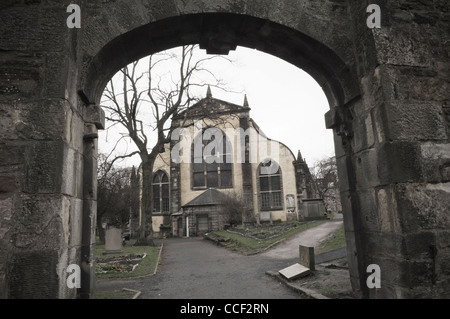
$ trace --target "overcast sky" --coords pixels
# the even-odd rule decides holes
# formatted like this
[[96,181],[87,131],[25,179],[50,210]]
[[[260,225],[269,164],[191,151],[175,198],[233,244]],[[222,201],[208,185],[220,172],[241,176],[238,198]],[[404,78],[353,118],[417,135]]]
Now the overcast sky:
[[[208,69],[217,77],[224,80],[231,90],[243,93],[235,93],[225,92],[217,88],[212,88],[213,97],[236,104],[242,105],[246,94],[251,109],[250,115],[268,137],[286,144],[296,156],[299,149],[310,167],[316,161],[326,157],[334,156],[334,148],[332,131],[325,128],[324,115],[329,108],[324,92],[314,79],[302,70],[283,60],[256,50],[238,47],[236,51],[231,51],[229,57],[234,63],[218,60],[208,65]],[[118,133],[111,130],[99,132],[99,152],[109,153]],[[139,165],[140,161],[138,155],[121,162],[121,166]],[[130,152],[135,149],[131,144],[124,141],[121,145],[121,156],[126,151]],[[202,99],[206,94],[206,88],[198,92]],[[126,129],[120,129],[124,134]]]

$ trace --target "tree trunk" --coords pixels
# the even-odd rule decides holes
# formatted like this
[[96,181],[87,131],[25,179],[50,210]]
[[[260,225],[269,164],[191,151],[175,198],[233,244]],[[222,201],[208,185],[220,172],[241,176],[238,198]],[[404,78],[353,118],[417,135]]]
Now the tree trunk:
[[139,230],[139,237],[134,245],[138,246],[154,246],[153,236],[152,219],[152,179],[153,161],[148,160],[142,162],[142,186],[141,209],[141,222]]

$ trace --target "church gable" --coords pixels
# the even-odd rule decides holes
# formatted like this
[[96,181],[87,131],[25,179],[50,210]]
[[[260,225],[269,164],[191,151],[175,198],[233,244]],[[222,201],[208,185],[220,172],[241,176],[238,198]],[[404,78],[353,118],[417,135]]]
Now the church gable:
[[174,120],[189,119],[201,119],[208,118],[212,119],[226,115],[231,114],[245,113],[250,111],[246,98],[246,96],[244,100],[244,105],[242,106],[225,101],[219,99],[213,98],[209,86],[208,88],[208,92],[206,97],[202,99],[192,106],[177,115],[173,118]]

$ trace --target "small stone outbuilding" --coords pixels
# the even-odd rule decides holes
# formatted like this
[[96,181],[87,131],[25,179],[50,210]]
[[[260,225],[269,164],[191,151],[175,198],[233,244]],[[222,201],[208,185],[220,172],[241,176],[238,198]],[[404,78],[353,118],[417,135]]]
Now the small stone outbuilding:
[[[182,218],[183,235],[188,236],[201,236],[211,231],[223,230],[228,223],[228,217],[223,208],[224,204],[229,199],[229,196],[214,188],[210,188],[183,206],[183,214],[173,217],[177,219]],[[180,235],[178,227],[174,230],[174,234]],[[178,226],[181,223],[172,223]]]

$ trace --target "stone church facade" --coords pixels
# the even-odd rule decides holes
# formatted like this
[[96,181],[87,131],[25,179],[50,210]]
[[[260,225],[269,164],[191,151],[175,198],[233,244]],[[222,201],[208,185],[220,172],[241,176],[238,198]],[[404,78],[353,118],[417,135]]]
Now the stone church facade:
[[[323,208],[313,185],[309,170],[299,151],[297,157],[293,153],[285,144],[269,139],[250,116],[250,109],[246,96],[242,106],[223,101],[212,97],[211,91],[208,86],[207,96],[192,107],[174,117],[172,123],[174,131],[171,144],[166,144],[164,152],[160,153],[154,164],[152,189],[153,195],[153,208],[152,225],[155,236],[198,236],[213,230],[220,230],[228,227],[230,223],[226,208],[229,202],[238,201],[242,204],[242,222],[269,222],[305,219],[309,217],[307,212],[313,203]],[[321,210],[316,217],[322,217],[324,210]]]

